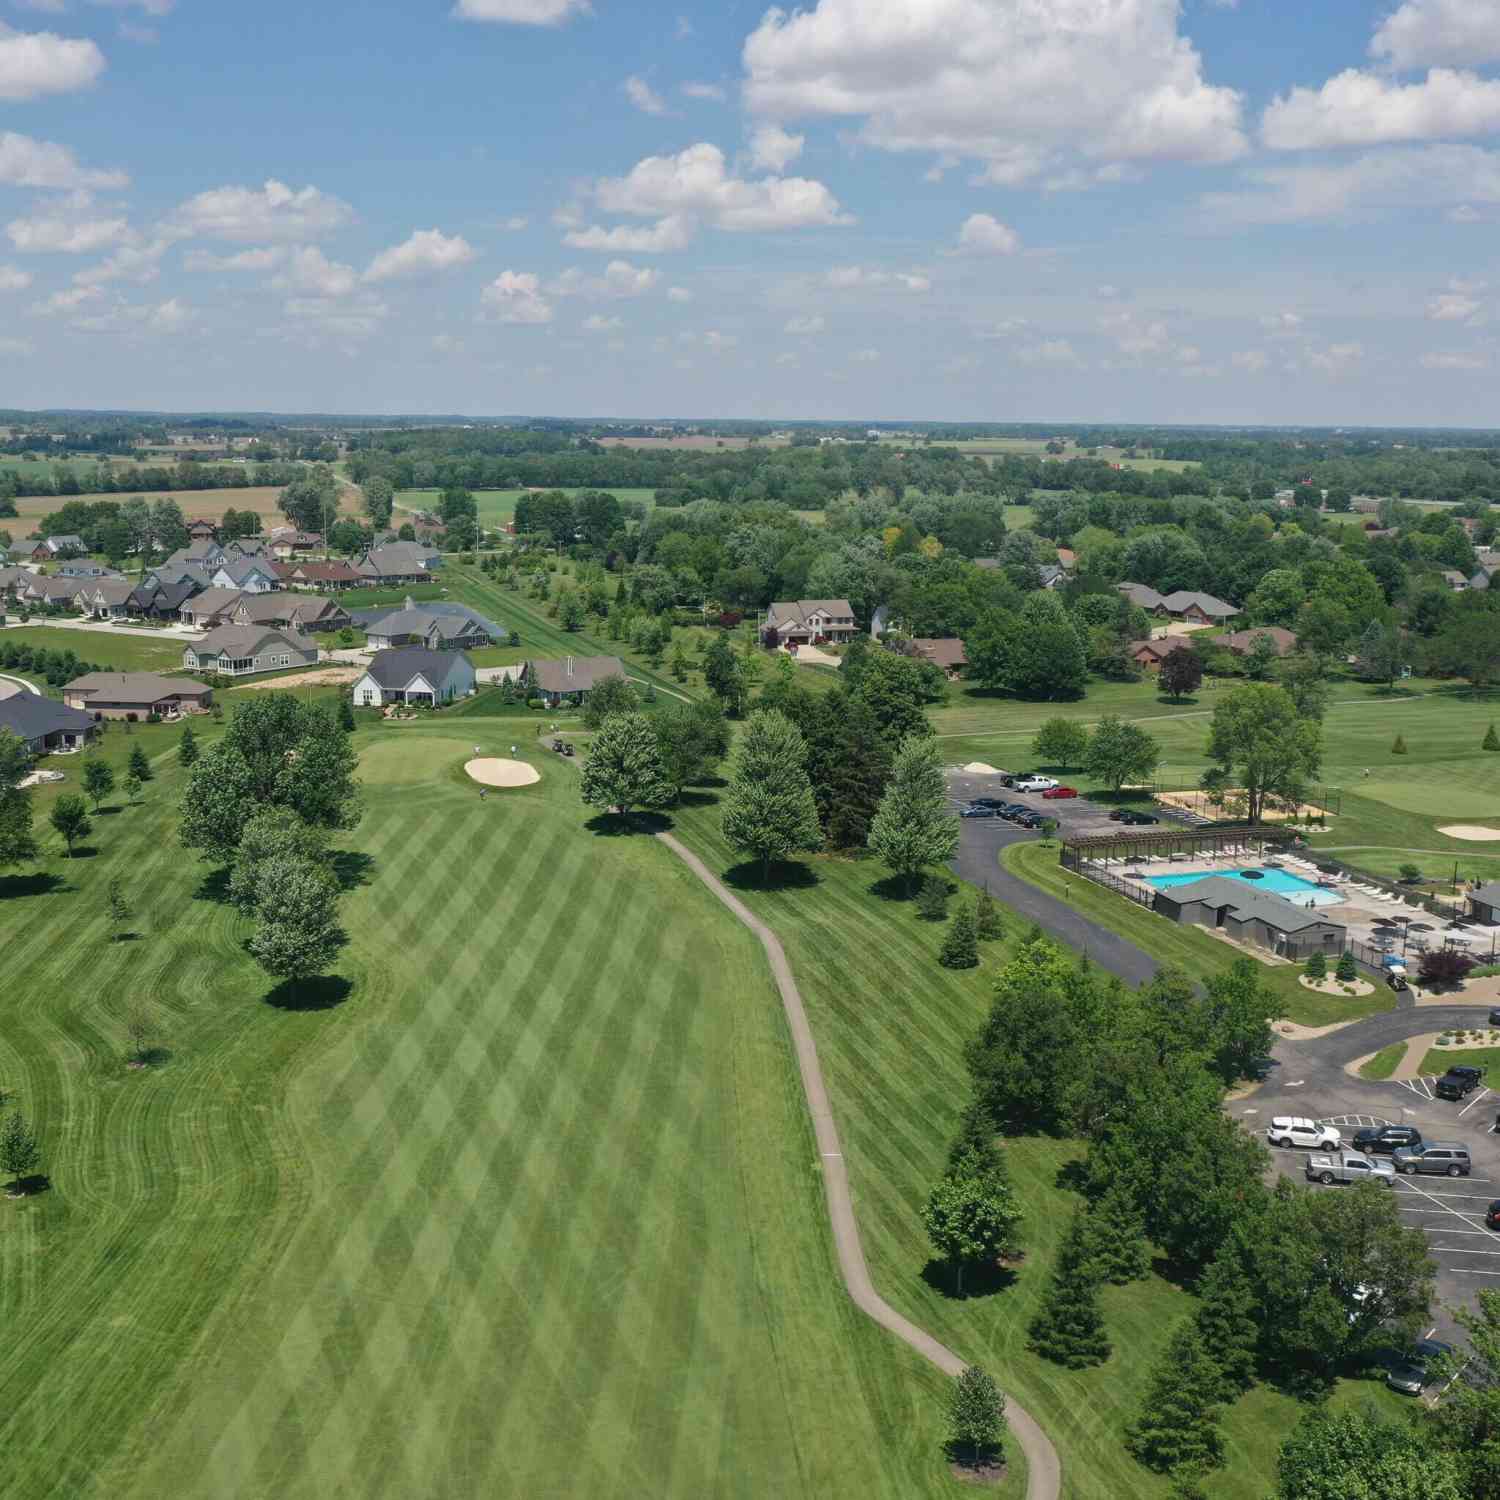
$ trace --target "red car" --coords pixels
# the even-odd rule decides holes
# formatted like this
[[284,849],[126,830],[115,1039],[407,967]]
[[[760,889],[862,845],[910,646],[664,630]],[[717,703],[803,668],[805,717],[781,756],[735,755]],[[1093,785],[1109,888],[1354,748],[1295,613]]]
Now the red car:
[[1074,788],[1063,784],[1042,792],[1043,799],[1061,799],[1076,798],[1080,793]]

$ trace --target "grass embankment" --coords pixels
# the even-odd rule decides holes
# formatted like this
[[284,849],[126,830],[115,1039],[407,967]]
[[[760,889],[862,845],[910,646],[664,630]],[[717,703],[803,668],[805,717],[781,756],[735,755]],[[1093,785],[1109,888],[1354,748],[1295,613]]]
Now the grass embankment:
[[[1055,843],[1034,842],[1011,845],[1000,852],[1002,865],[1094,921],[1136,944],[1162,963],[1178,967],[1199,978],[1224,971],[1239,957],[1256,957],[1210,936],[1193,925],[1176,923],[1062,868]],[[1283,1004],[1285,1017],[1304,1025],[1318,1026],[1389,1010],[1389,997],[1380,990],[1369,996],[1353,997],[1323,995],[1299,985],[1300,966],[1288,963],[1272,964],[1257,959],[1263,978]]]
[[[1151,1365],[1178,1320],[1196,1306],[1188,1294],[1157,1274],[1131,1287],[1105,1289],[1104,1304],[1115,1353],[1101,1369],[1069,1373],[1026,1352],[1027,1331],[1077,1195],[1059,1185],[1061,1168],[1084,1153],[1079,1143],[1019,1138],[1006,1145],[1012,1176],[1026,1209],[1027,1258],[1011,1286],[990,1295],[954,1300],[944,1273],[933,1265],[918,1213],[938,1175],[969,1086],[962,1051],[986,1012],[992,975],[1024,928],[1013,916],[1005,942],[986,945],[979,970],[954,973],[936,964],[943,928],[919,920],[910,903],[886,898],[882,867],[872,861],[809,860],[806,878],[772,891],[759,888],[721,837],[714,793],[706,792],[675,817],[676,832],[718,871],[726,871],[747,904],[774,928],[787,950],[809,1013],[847,1157],[866,1254],[882,1294],[920,1325],[994,1372],[1001,1385],[1038,1417],[1061,1452],[1066,1497],[1165,1497],[1171,1486],[1137,1465],[1123,1450],[1124,1429],[1136,1413]],[[1229,1463],[1208,1481],[1220,1500],[1259,1500],[1273,1483],[1276,1446],[1302,1413],[1296,1402],[1259,1389],[1236,1404],[1225,1419]],[[1358,1381],[1341,1387],[1335,1400],[1384,1399],[1376,1384]]]
[[181,637],[164,634],[161,638],[99,630],[82,630],[43,625],[27,625],[0,630],[0,644],[25,645],[34,650],[71,651],[81,660],[95,663],[108,670],[169,673],[182,671],[184,643]]
[[[460,769],[474,735],[437,724],[360,730],[367,816],[348,844],[343,1003],[304,1011],[268,1004],[269,983],[242,950],[248,930],[174,840],[181,783],[165,734],[139,728],[160,772],[144,804],[98,819],[97,854],[67,863],[52,844],[37,873],[0,880],[8,947],[0,1079],[40,1129],[52,1190],[0,1208],[0,1320],[7,1332],[0,1412],[7,1496],[219,1497],[234,1494],[472,1497],[481,1494],[958,1496],[940,1458],[942,1381],[858,1313],[838,1286],[812,1139],[776,996],[756,943],[658,844],[588,832],[573,773],[541,755],[542,783],[480,802]],[[164,1067],[127,1071],[125,1018],[136,1004],[151,1008],[172,1056]],[[109,942],[103,893],[119,874],[135,906],[135,941]]]
[[1486,1085],[1500,1091],[1500,1046],[1484,1047],[1435,1047],[1428,1050],[1423,1059],[1420,1070],[1423,1075],[1442,1074],[1453,1066],[1466,1066],[1479,1068],[1484,1072]]
[[1408,1043],[1400,1042],[1383,1048],[1375,1054],[1359,1068],[1359,1076],[1372,1081],[1384,1081],[1389,1080],[1405,1056]]

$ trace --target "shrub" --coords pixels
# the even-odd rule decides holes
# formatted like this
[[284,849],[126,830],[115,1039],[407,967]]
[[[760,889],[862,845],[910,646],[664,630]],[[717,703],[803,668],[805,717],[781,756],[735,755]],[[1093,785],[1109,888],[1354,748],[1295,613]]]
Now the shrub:
[[1395,739],[1391,749],[1391,753],[1397,755],[1404,755],[1408,753],[1404,738],[1399,733]]
[[930,876],[922,882],[917,901],[917,911],[923,919],[935,922],[946,919],[949,888],[947,880],[937,876]]
[[1500,751],[1500,736],[1497,736],[1496,725],[1492,722],[1489,727],[1482,743],[1482,749],[1486,751]]
[[1305,971],[1308,978],[1318,981],[1325,979],[1327,974],[1326,958],[1322,951],[1317,951],[1308,960]]
[[1422,955],[1419,966],[1419,976],[1423,981],[1435,983],[1452,983],[1464,980],[1476,965],[1476,961],[1469,955],[1449,949],[1427,951]]
[[1420,867],[1412,863],[1404,863],[1399,868],[1400,877],[1404,883],[1413,884],[1418,883],[1422,877],[1422,873]]
[[1351,983],[1357,979],[1357,970],[1356,963],[1352,950],[1347,949],[1340,955],[1335,972],[1336,978],[1342,983]]

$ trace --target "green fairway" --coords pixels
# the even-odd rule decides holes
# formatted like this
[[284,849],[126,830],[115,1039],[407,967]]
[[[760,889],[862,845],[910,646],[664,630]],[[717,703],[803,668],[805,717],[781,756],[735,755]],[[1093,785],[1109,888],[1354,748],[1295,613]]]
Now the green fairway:
[[[288,1011],[265,1003],[270,984],[241,950],[249,927],[203,886],[205,870],[175,845],[175,734],[150,738],[160,774],[143,805],[98,819],[93,858],[45,861],[58,889],[25,875],[0,882],[8,939],[0,1078],[40,1128],[52,1190],[0,1206],[0,1308],[8,1349],[0,1389],[7,1497],[433,1496],[524,1495],[957,1496],[941,1459],[941,1379],[856,1311],[837,1283],[814,1147],[775,992],[755,941],[653,841],[589,833],[571,770],[543,757],[541,784],[480,800],[461,769],[473,739],[423,725],[361,731],[367,811],[349,845],[370,860],[345,900],[347,1000],[327,1010]],[[156,1014],[171,1061],[149,1071],[124,1068],[125,1016],[139,1003]],[[102,892],[112,874],[125,877],[139,939],[108,941]],[[1000,1494],[1019,1495],[1019,1468]]]
[[111,632],[107,630],[83,630],[41,625],[8,628],[0,634],[0,642],[56,651],[71,651],[81,660],[95,663],[106,669],[124,671],[178,672],[182,670],[184,643],[181,637],[163,631],[159,637]]

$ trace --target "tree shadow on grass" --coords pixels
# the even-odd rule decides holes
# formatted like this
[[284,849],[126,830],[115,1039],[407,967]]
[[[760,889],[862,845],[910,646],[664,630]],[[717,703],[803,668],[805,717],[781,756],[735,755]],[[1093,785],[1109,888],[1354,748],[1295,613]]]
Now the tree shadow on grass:
[[298,980],[287,980],[278,985],[265,996],[265,1003],[279,1010],[296,1013],[319,1012],[333,1009],[344,1003],[352,991],[354,982],[344,976],[332,975]]
[[771,861],[768,869],[764,871],[760,860],[743,861],[727,869],[723,874],[724,883],[735,890],[759,890],[764,891],[805,890],[817,887],[822,881],[816,871],[807,864],[796,861]]
[[1156,701],[1160,704],[1175,707],[1190,707],[1196,705],[1200,700],[1192,694],[1185,694],[1180,697],[1173,697],[1169,694],[1163,692],[1157,694]]
[[369,883],[376,863],[374,857],[361,851],[342,850],[332,853],[330,866],[341,890],[346,892]]
[[228,866],[214,869],[205,874],[194,893],[194,899],[223,904],[229,900],[229,885],[231,872]]
[[598,814],[584,825],[587,830],[601,837],[616,837],[635,834],[652,835],[661,832],[669,832],[676,826],[669,815],[659,812],[638,811],[623,815],[609,812]]
[[143,1048],[133,1053],[127,1060],[127,1067],[137,1071],[163,1066],[170,1062],[174,1055],[171,1049],[165,1046],[156,1045]]
[[72,889],[63,877],[53,872],[40,872],[35,874],[0,877],[0,903],[13,898],[57,894]]
[[946,1299],[953,1301],[967,1301],[981,1299],[1010,1289],[1017,1280],[1016,1271],[1011,1267],[997,1263],[986,1265],[968,1266],[964,1269],[961,1292],[956,1289],[952,1268],[946,1261],[930,1259],[921,1272],[922,1280]]
[[98,856],[100,851],[97,847],[91,846],[78,845],[65,857],[71,860],[92,859]]
[[122,813],[126,809],[122,803],[117,805],[103,806],[94,809],[93,816],[116,816]]
[[685,788],[679,794],[679,805],[685,808],[704,808],[718,805],[720,798],[715,792]]
[[16,1198],[28,1198],[51,1189],[50,1177],[41,1173],[11,1180],[4,1184],[5,1195]]
[[913,902],[920,889],[920,881],[913,883],[903,876],[891,875],[874,882],[868,888],[870,893],[879,899],[892,902]]
[[1061,1190],[1086,1194],[1090,1185],[1088,1166],[1086,1158],[1078,1157],[1065,1162],[1059,1167],[1054,1180],[1054,1185]]

